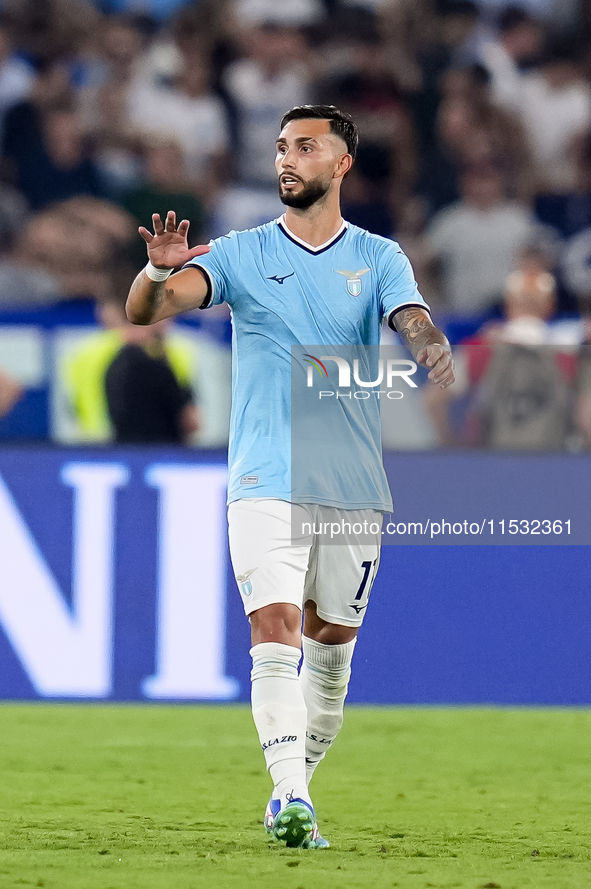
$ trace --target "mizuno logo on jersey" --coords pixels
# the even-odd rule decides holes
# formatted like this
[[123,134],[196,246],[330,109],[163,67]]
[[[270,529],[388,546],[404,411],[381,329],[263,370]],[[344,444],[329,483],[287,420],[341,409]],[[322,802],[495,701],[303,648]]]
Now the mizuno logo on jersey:
[[282,276],[277,275],[266,278],[269,280],[273,280],[279,284],[283,284],[284,281],[295,274],[295,272],[292,272],[292,273]]
[[336,270],[338,274],[345,276],[347,279],[347,289],[350,294],[355,297],[359,296],[362,290],[362,285],[361,276],[369,272],[370,268],[365,268],[357,271],[341,270]]

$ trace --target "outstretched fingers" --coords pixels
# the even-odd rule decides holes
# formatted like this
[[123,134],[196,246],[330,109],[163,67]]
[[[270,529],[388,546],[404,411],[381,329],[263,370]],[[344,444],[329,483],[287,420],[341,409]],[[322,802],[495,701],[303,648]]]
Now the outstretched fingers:
[[146,243],[150,244],[154,237],[154,235],[141,225],[138,229],[139,233]]
[[205,245],[200,245],[190,249],[188,252],[191,259],[204,254],[210,252],[210,247]]

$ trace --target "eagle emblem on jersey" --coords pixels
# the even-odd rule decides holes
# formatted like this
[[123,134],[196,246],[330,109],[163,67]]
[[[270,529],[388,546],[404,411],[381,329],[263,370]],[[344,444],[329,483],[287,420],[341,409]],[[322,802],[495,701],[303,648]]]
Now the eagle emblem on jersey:
[[243,575],[236,575],[236,580],[240,587],[241,592],[245,596],[249,596],[252,592],[252,584],[249,578],[256,569],[256,568],[247,570]]
[[360,296],[362,289],[362,285],[361,276],[369,272],[370,268],[365,268],[357,271],[341,270],[336,270],[338,274],[345,276],[347,279],[347,289],[350,294],[355,297]]

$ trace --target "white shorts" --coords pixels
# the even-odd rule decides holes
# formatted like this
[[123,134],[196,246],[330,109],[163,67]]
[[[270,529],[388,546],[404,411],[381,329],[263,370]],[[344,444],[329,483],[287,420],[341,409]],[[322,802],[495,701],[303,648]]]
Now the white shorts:
[[[318,616],[328,623],[358,627],[362,623],[371,590],[379,565],[382,515],[370,509],[348,510],[310,504],[293,504],[282,500],[255,498],[234,501],[229,505],[228,514],[230,551],[236,579],[247,615],[270,604],[281,603],[295,604],[301,610],[307,601],[315,602]],[[320,514],[325,519],[328,515],[336,522],[365,522],[372,525],[372,533],[344,544],[318,543],[318,535],[306,532]],[[294,526],[305,529],[297,541],[292,538]]]

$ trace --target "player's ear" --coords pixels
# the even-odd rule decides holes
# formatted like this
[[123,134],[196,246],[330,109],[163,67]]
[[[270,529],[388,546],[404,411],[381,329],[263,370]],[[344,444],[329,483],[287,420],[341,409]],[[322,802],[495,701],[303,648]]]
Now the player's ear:
[[344,178],[347,174],[351,168],[353,163],[353,157],[347,153],[340,156],[337,163],[334,174],[334,178]]

